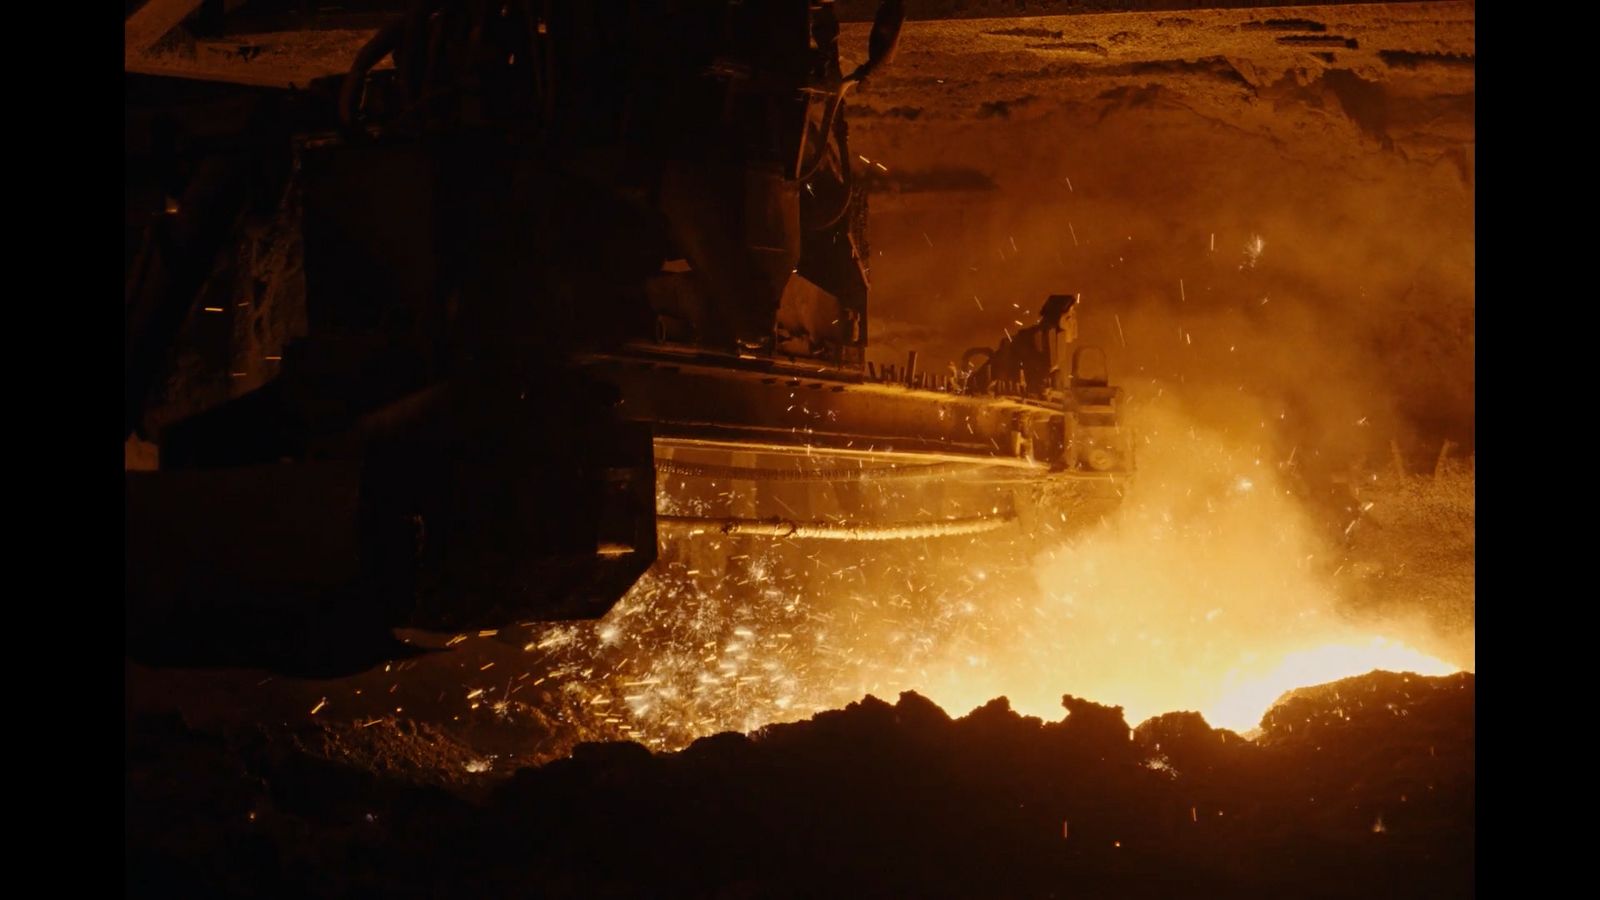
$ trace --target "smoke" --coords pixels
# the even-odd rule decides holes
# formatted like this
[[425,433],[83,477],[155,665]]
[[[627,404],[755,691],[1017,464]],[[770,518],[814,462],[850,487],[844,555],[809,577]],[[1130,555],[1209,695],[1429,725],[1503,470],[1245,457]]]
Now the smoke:
[[[998,595],[986,598],[984,634],[953,655],[927,689],[934,699],[958,710],[1004,694],[1018,710],[1049,718],[1058,717],[1062,692],[1123,706],[1131,723],[1171,710],[1199,710],[1214,724],[1248,730],[1283,690],[1385,667],[1403,667],[1435,675],[1456,668],[1417,649],[1434,643],[1419,617],[1357,616],[1343,600],[1335,573],[1342,550],[1326,537],[1297,490],[1292,465],[1256,434],[1234,434],[1203,423],[1176,395],[1156,390],[1130,416],[1139,436],[1140,472],[1118,511],[1087,530],[1044,549],[1034,557],[1026,602]],[[1229,407],[1251,409],[1250,399],[1234,396]]]
[[[1362,97],[1387,109],[1384,119],[1351,119],[1350,78],[1250,76],[1251,90],[1174,62],[1172,78],[1151,71],[1143,88],[1051,81],[1074,97],[1013,103],[1017,114],[964,116],[944,108],[949,87],[907,82],[878,103],[928,112],[854,119],[851,149],[886,164],[899,180],[871,197],[872,356],[883,363],[916,349],[930,370],[1033,322],[1047,294],[1082,291],[1081,340],[1105,348],[1138,435],[1138,474],[1118,512],[1084,526],[859,548],[727,542],[671,552],[600,626],[605,640],[577,636],[559,659],[575,708],[607,711],[597,720],[665,748],[714,731],[798,718],[872,694],[920,690],[956,714],[1001,695],[1027,713],[1058,718],[1063,692],[1124,706],[1130,722],[1172,709],[1197,709],[1221,725],[1248,729],[1280,691],[1382,668],[1438,672],[1472,664],[1471,487],[1397,476],[1431,470],[1445,439],[1470,454],[1474,424],[1472,102],[1458,84],[1359,80]],[[1034,74],[1003,79],[983,70],[971,82],[1014,97]]]
[[705,734],[797,719],[871,695],[917,690],[957,715],[1001,695],[1024,713],[1058,719],[1064,692],[1124,707],[1130,723],[1171,710],[1198,710],[1215,724],[1247,731],[1283,691],[1383,668],[1441,674],[1471,665],[1410,608],[1358,608],[1347,597],[1345,529],[1328,529],[1308,500],[1293,452],[1275,446],[1262,424],[1276,407],[1235,391],[1170,391],[1159,382],[1134,382],[1128,424],[1136,433],[1140,470],[1119,507],[1096,520],[1062,526],[1045,514],[1031,531],[1017,526],[983,535],[869,546],[696,536],[669,543],[658,566],[595,628],[564,625],[531,641],[593,736],[627,737],[668,749]]
[[[1381,146],[1357,129],[1290,130],[1306,109],[1294,103],[1278,111],[1279,133],[1218,127],[1237,111],[1204,105],[1237,98],[1208,97],[1125,109],[1111,96],[1019,120],[870,120],[857,138],[865,153],[905,172],[938,165],[970,168],[991,180],[990,190],[885,193],[872,196],[873,345],[884,360],[900,359],[911,348],[936,367],[972,345],[994,345],[1020,322],[1031,324],[1043,299],[1051,293],[1082,291],[1082,339],[1106,348],[1116,376],[1158,378],[1177,391],[1196,387],[1237,391],[1268,401],[1273,437],[1286,448],[1299,444],[1336,467],[1366,456],[1388,455],[1393,440],[1409,459],[1424,460],[1447,438],[1470,451],[1474,430],[1474,188],[1446,158]],[[1455,95],[1438,99],[1439,115],[1458,104]],[[1203,422],[1212,409],[1194,409]]]
[[[1199,709],[1239,727],[1282,690],[1350,667],[1472,665],[1471,488],[1398,477],[1432,472],[1445,441],[1470,454],[1473,432],[1474,186],[1443,156],[1397,150],[1357,130],[1257,131],[1216,126],[1236,112],[1205,104],[1236,99],[1187,91],[1182,102],[1121,107],[1115,93],[1029,118],[981,123],[874,120],[864,146],[903,173],[936,147],[940,165],[966,165],[991,177],[993,190],[873,197],[875,328],[888,359],[916,347],[933,360],[1027,323],[1050,292],[1082,291],[1082,340],[1105,348],[1140,435],[1138,476],[1117,516],[1038,553],[1026,584],[986,600],[982,638],[961,639],[932,693],[957,707],[1006,693],[1019,708],[1049,716],[1063,691],[1126,706],[1131,719],[1175,708]],[[1317,85],[1279,99],[1278,123],[1296,122]],[[1415,114],[1452,115],[1458,95],[1418,101]],[[1459,151],[1471,154],[1470,112]],[[1241,706],[1238,693],[1253,682],[1257,694]]]

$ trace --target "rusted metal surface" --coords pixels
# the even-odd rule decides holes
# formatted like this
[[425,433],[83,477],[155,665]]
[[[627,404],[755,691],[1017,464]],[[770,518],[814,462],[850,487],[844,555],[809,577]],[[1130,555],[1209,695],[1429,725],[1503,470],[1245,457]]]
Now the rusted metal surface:
[[[128,73],[230,83],[248,86],[287,89],[303,88],[318,79],[344,75],[361,46],[371,38],[373,31],[360,29],[342,29],[238,35],[223,39],[197,39],[170,48],[133,50],[131,41],[125,55],[125,69]],[[394,67],[388,59],[373,67],[379,71]]]

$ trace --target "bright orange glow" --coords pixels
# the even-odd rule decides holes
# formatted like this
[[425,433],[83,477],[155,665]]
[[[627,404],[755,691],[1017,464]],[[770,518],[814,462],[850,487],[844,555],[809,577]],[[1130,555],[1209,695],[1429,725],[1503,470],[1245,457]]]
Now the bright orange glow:
[[1397,637],[1429,638],[1417,622],[1356,618],[1344,611],[1330,565],[1335,550],[1317,533],[1301,502],[1286,486],[1278,467],[1257,447],[1202,428],[1168,405],[1148,405],[1140,411],[1142,472],[1119,511],[1109,520],[1042,552],[1034,560],[1034,597],[994,597],[985,612],[987,626],[963,665],[950,665],[930,679],[923,690],[949,712],[959,715],[995,696],[1007,695],[1018,712],[1059,720],[1062,692],[1123,708],[1130,725],[1167,711],[1198,710],[1210,724],[1243,732],[1255,728],[1275,700],[1289,690],[1383,669],[1439,676],[1464,668],[1408,645]]
[[1058,510],[1046,504],[1030,530],[1016,525],[982,535],[852,546],[701,535],[687,539],[596,626],[562,625],[536,633],[525,649],[540,656],[574,709],[586,709],[592,737],[630,738],[666,750],[702,735],[799,719],[873,695],[892,701],[902,691],[917,691],[957,716],[1002,695],[1020,713],[1060,721],[1063,693],[1122,707],[1129,725],[1169,711],[1199,711],[1212,725],[1247,732],[1285,691],[1382,669],[1440,675],[1471,667],[1470,641],[1440,642],[1414,610],[1354,613],[1338,578],[1342,522],[1320,525],[1284,473],[1288,453],[1274,453],[1257,434],[1207,426],[1152,389],[1134,409],[1141,470],[1119,508],[1102,518],[1057,528]]
[[1277,699],[1292,689],[1329,682],[1378,670],[1408,672],[1431,676],[1447,675],[1460,671],[1460,667],[1410,648],[1399,642],[1380,637],[1364,641],[1330,644],[1288,654],[1271,670],[1261,675],[1233,672],[1224,678],[1222,696],[1202,712],[1212,725],[1243,732],[1254,728]]
[[[1250,662],[1222,674],[1218,682],[1164,683],[1158,678],[1142,684],[1138,679],[1123,679],[1126,697],[1088,695],[1088,699],[1123,706],[1130,725],[1174,709],[1196,709],[1210,725],[1246,734],[1257,727],[1268,710],[1289,691],[1382,670],[1438,677],[1462,671],[1462,667],[1381,636],[1363,640],[1348,640],[1281,654],[1246,654]],[[986,690],[962,689],[959,680],[930,690],[930,696],[952,715],[962,715],[990,699]],[[1056,702],[1013,700],[1013,706],[1020,712],[1049,720],[1062,717],[1058,696]],[[1035,691],[1012,691],[1030,699]],[[1211,699],[1195,701],[1198,694],[1207,694]]]

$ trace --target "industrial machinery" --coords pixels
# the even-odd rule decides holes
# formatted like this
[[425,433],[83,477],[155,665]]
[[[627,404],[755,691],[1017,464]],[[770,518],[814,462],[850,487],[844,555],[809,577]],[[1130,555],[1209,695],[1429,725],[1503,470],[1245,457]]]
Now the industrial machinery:
[[[126,606],[130,655],[160,662],[254,664],[315,671],[363,665],[387,652],[392,627],[456,631],[604,614],[655,561],[663,541],[709,532],[762,539],[867,541],[936,538],[1000,528],[1047,505],[1051,514],[1115,501],[1133,462],[1101,353],[1093,348],[1040,343],[1048,377],[1006,371],[995,353],[982,368],[938,373],[868,361],[866,192],[854,176],[844,111],[848,91],[893,57],[905,4],[882,2],[862,66],[842,70],[832,1],[417,0],[344,46],[328,30],[317,47],[346,46],[340,71],[317,74],[314,51],[287,77],[249,62],[284,55],[273,49],[219,58],[194,31],[176,47],[146,44],[202,4],[151,0],[128,20],[130,236],[127,260],[125,430],[159,446],[158,469],[127,474]],[[140,190],[154,199],[147,222],[135,214]]]

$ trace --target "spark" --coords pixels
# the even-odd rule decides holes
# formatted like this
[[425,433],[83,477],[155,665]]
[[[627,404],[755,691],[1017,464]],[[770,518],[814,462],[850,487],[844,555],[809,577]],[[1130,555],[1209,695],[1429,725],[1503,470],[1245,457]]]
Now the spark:
[[1244,253],[1246,261],[1241,268],[1253,268],[1257,265],[1264,250],[1264,239],[1258,234],[1252,234],[1245,247]]
[[[860,700],[862,693],[915,690],[956,716],[1003,694],[1021,714],[1060,719],[1062,692],[1122,705],[1130,722],[1173,709],[1198,709],[1212,725],[1249,728],[1284,689],[1415,660],[1413,656],[1379,654],[1328,612],[1328,583],[1310,559],[1323,551],[1297,531],[1298,516],[1276,466],[1244,467],[1272,451],[1254,439],[1239,446],[1172,413],[1141,412],[1140,435],[1154,456],[1117,513],[1079,523],[1050,541],[1024,540],[1015,534],[895,546],[817,549],[794,542],[732,543],[712,535],[663,537],[659,561],[599,622],[553,625],[527,639],[537,668],[526,683],[559,695],[584,740],[627,739],[657,750],[678,750],[705,734],[795,720]],[[707,480],[694,487],[664,480],[657,489],[660,508],[716,512],[753,498],[745,492]],[[878,481],[870,487],[876,503],[937,510],[903,481]],[[1178,402],[1158,385],[1145,402],[1163,409]],[[1337,665],[1316,662],[1329,647]]]

